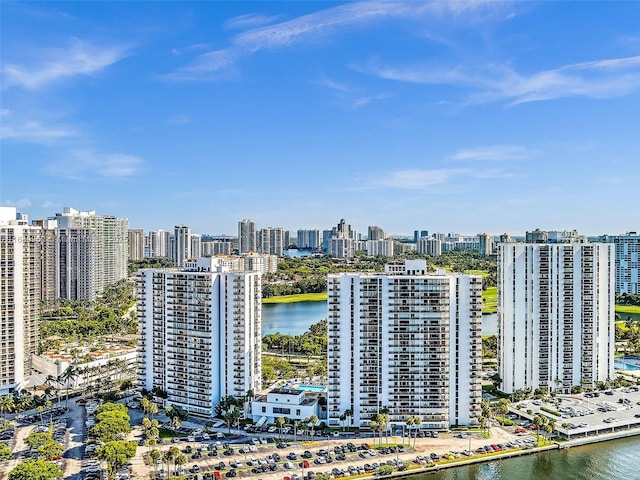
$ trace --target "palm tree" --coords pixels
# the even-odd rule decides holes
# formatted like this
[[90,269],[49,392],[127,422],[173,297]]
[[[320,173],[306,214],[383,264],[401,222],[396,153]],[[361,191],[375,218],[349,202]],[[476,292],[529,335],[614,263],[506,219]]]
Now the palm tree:
[[71,363],[65,370],[60,377],[63,382],[65,382],[66,388],[65,409],[68,405],[69,389],[69,382],[76,379],[78,375],[78,372]]
[[[415,420],[413,416],[408,416],[405,421],[406,427],[407,425],[407,429],[409,440],[409,446],[411,443],[411,427],[415,424]],[[404,433],[403,435],[403,443],[404,441]]]
[[2,395],[4,396],[0,396],[0,414],[1,412],[4,419],[4,412],[8,412],[12,411],[15,407],[15,403],[12,397],[11,397],[7,395]]
[[415,417],[414,415],[414,420],[416,427],[414,434],[414,449],[416,444],[417,438],[417,434],[421,424],[422,424],[422,418],[420,415],[416,415]]
[[249,389],[246,393],[245,397],[248,408],[247,410],[249,414],[251,412],[252,401],[255,397],[255,393],[253,389]]
[[280,436],[282,439],[283,435],[283,428],[286,422],[286,419],[283,417],[277,417],[275,422],[280,432]]
[[311,425],[311,435],[313,436],[314,429],[319,420],[318,416],[314,414],[310,416],[309,421]]
[[[185,454],[181,453],[180,453],[175,457],[174,461],[174,465],[176,469],[177,470],[177,466],[180,465],[181,466],[186,464],[188,460]],[[176,470],[176,474],[177,474],[177,472]]]
[[153,462],[154,472],[155,474],[157,471],[157,461],[161,459],[162,458],[162,454],[159,450],[154,448],[149,453],[149,460]]
[[174,463],[174,473],[176,469],[176,461],[178,457],[178,456],[182,455],[181,451],[180,450],[177,446],[171,446],[169,450],[172,459]]

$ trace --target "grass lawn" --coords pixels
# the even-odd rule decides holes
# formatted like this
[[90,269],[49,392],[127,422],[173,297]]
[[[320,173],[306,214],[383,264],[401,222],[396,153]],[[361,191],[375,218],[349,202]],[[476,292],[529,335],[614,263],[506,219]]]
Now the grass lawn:
[[631,313],[640,314],[640,306],[630,306],[616,305],[615,308],[615,312],[620,313]]
[[484,278],[488,276],[489,274],[489,272],[484,270],[465,270],[464,273],[467,274],[473,274],[482,276]]
[[303,302],[322,301],[326,301],[328,296],[326,291],[322,293],[311,293],[290,295],[276,296],[271,297],[262,299],[263,304],[290,303]]
[[178,437],[186,437],[187,435],[183,433],[177,432],[173,430],[160,427],[159,430],[159,434],[162,439]]
[[497,312],[497,298],[498,296],[497,287],[489,287],[482,292],[482,301],[483,299],[482,312],[484,314],[491,314]]

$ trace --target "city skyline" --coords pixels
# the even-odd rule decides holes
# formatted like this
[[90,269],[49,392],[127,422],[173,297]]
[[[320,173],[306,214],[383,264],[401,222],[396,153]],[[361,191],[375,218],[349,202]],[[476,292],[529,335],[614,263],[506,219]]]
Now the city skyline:
[[640,7],[637,3],[359,2],[241,2],[157,3],[113,2],[81,3],[3,3],[0,205],[14,205],[34,219],[49,217],[66,206],[129,218],[129,226],[147,231],[185,224],[198,233],[235,235],[238,220],[250,218],[260,227],[328,228],[344,217],[364,234],[367,225],[379,225],[391,235],[410,235],[414,230],[521,235],[534,228],[581,231],[585,235],[619,234],[640,229],[637,195],[629,186],[638,181],[636,127],[640,118]]

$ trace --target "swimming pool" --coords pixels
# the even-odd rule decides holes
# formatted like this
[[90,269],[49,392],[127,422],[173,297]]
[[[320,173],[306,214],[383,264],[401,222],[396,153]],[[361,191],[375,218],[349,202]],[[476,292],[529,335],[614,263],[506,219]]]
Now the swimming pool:
[[297,385],[294,389],[300,390],[314,392],[322,392],[326,389],[325,388],[324,386],[312,385]]
[[624,357],[620,358],[614,360],[614,369],[619,370],[624,370],[631,371],[640,370],[640,358],[636,357]]

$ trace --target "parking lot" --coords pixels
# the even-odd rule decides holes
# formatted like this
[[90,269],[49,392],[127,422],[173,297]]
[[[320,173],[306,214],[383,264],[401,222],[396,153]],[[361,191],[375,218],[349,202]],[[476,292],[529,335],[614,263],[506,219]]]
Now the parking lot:
[[[615,432],[640,427],[640,392],[637,387],[621,388],[583,394],[557,397],[558,404],[542,402],[538,400],[519,402],[520,410],[512,407],[511,411],[521,416],[520,424],[529,421],[535,416],[541,413],[556,420],[556,433],[560,436],[568,439],[572,439]],[[541,410],[541,407],[547,407],[547,411]],[[548,410],[551,410],[561,415],[556,415]],[[531,414],[525,413],[529,410],[533,411]]]

